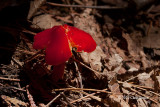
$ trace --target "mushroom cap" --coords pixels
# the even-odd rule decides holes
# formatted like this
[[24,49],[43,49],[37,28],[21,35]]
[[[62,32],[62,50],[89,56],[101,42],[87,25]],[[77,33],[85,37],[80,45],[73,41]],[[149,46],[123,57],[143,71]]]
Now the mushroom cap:
[[45,54],[46,63],[52,65],[57,65],[61,64],[65,62],[72,56],[72,51],[71,53],[72,48],[76,48],[78,53],[79,52],[83,51],[86,52],[90,52],[94,51],[96,47],[96,43],[92,37],[91,36],[91,35],[77,28],[70,26],[66,25],[57,26],[53,26],[55,27],[48,29],[41,32],[36,35],[35,35],[34,39],[33,48],[36,49],[46,49],[46,56]]

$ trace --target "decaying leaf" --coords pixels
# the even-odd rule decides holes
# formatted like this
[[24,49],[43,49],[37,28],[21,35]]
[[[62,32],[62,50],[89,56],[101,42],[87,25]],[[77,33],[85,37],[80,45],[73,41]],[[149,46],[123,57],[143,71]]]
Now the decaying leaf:
[[148,107],[147,101],[145,99],[139,98],[137,99],[138,107]]
[[142,46],[147,48],[160,49],[160,28],[158,27],[154,27],[152,26],[149,31],[147,36],[146,36],[142,38]]
[[124,37],[127,42],[128,47],[127,45],[127,47],[130,54],[132,56],[137,59],[138,55],[139,55],[139,51],[141,50],[141,47],[138,46],[137,42],[133,41],[133,40],[130,36],[130,35],[126,33],[122,33],[123,39]]
[[38,7],[39,9],[41,5],[47,1],[45,0],[33,0],[35,1],[30,1],[30,8],[27,19],[29,19],[35,14],[38,9]]
[[[115,102],[115,106],[120,107],[118,106],[124,107],[130,107],[128,103],[125,101],[124,100],[122,95],[110,95],[109,97],[114,104]],[[116,104],[116,102],[119,104],[119,105]]]
[[157,80],[158,80],[159,86],[160,88],[160,76],[156,76]]
[[146,73],[141,73],[143,74],[139,74],[138,77],[139,80],[148,80],[146,79],[150,78],[151,75]]
[[52,19],[52,15],[46,14],[42,14],[44,15],[37,16],[33,18],[33,22],[31,23],[33,23],[32,27],[35,28],[47,29],[52,28],[52,27],[57,25],[61,25],[61,23],[57,22],[53,17]]
[[113,56],[109,58],[109,63],[105,65],[113,72],[118,73],[118,72],[121,68],[122,67],[122,63],[123,59],[118,55],[120,54],[113,54]]
[[150,78],[151,74],[146,73],[142,73],[138,75],[138,79],[141,85],[149,87],[154,87],[154,82],[151,78],[151,76]]
[[116,103],[114,102],[118,102],[119,105],[120,103],[120,106],[127,107],[129,107],[128,103],[124,101],[123,97],[124,96],[118,93],[121,93],[119,88],[119,84],[118,83],[114,83],[109,85],[109,90],[110,88],[111,92],[115,93],[114,94],[109,96],[109,97],[111,100],[111,102]]
[[92,53],[83,52],[82,51],[81,56],[85,63],[86,63],[90,64],[91,68],[98,71],[101,71],[102,65],[101,59],[102,61],[103,57],[104,59],[106,55],[105,55],[102,50],[98,45],[95,50],[96,51],[90,52]]

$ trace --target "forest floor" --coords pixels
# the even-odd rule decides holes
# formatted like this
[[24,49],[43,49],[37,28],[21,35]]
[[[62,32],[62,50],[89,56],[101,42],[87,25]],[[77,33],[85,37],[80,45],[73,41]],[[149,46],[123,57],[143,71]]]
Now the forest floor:
[[[52,106],[61,107],[65,106],[78,107],[136,107],[160,107],[160,2],[156,0],[75,0],[48,0],[35,0],[31,1],[25,0],[18,1],[14,0],[5,0],[0,5],[0,38],[0,102],[0,107],[10,107],[26,107],[54,107]],[[54,67],[45,63],[45,55],[42,51],[33,49],[34,35],[46,29],[52,28],[53,26],[62,25],[65,24],[73,26],[90,34],[97,43],[96,49],[92,53],[81,52],[77,52],[66,62],[64,75],[62,79],[56,82],[54,80],[52,74],[52,70]]]

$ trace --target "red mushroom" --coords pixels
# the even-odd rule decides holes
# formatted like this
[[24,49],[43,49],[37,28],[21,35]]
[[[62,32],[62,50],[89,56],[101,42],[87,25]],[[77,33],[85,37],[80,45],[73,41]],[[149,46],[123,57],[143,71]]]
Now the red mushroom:
[[[54,27],[43,31],[35,35],[34,39],[33,48],[36,49],[45,49],[45,53],[46,53],[45,57],[46,63],[54,66],[53,70],[53,72],[56,76],[59,71],[59,75],[57,80],[63,77],[64,67],[65,64],[64,64],[72,55],[72,51],[71,53],[72,48],[76,48],[78,53],[79,52],[83,51],[86,52],[90,52],[94,51],[96,47],[96,43],[92,37],[87,33],[79,29],[65,24],[65,25],[58,26],[54,26]],[[57,69],[60,68],[62,69]]]

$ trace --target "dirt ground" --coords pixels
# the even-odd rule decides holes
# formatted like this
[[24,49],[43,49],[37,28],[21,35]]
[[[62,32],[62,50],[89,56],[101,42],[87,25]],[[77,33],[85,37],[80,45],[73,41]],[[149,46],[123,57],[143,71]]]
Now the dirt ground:
[[[0,7],[0,87],[0,107],[71,107],[149,107],[160,107],[160,0],[19,0],[1,0]],[[95,51],[88,53],[83,51],[81,52],[77,52],[72,48],[72,57],[64,63],[65,65],[63,78],[56,80],[55,79],[57,75],[53,71],[57,70],[55,65],[50,65],[46,63],[45,56],[45,49],[39,50],[33,48],[34,38],[35,35],[40,32],[55,26],[60,26],[65,24],[75,27],[89,33],[96,42],[97,45]],[[59,47],[55,50],[58,51]],[[85,41],[89,43],[91,41]]]

